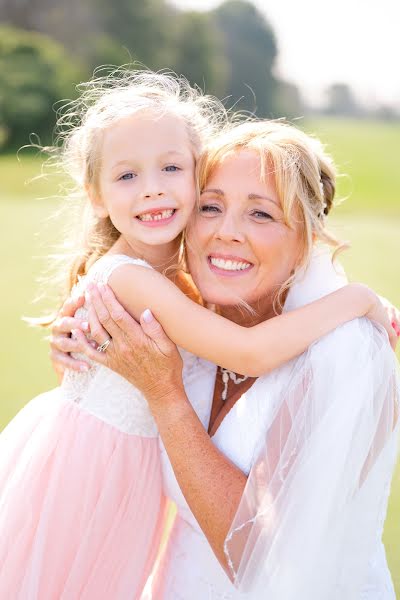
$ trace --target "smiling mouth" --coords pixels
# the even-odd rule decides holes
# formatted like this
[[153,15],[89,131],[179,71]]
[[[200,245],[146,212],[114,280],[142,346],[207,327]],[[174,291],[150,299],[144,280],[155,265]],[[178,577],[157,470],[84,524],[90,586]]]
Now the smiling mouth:
[[209,256],[208,259],[209,264],[216,270],[220,271],[224,271],[228,273],[242,273],[246,272],[252,268],[253,264],[248,262],[241,259],[234,259],[232,258],[226,259],[219,257]]
[[166,209],[162,210],[155,210],[147,212],[141,214],[136,216],[137,219],[142,222],[149,222],[166,221],[172,218],[176,212],[176,209]]

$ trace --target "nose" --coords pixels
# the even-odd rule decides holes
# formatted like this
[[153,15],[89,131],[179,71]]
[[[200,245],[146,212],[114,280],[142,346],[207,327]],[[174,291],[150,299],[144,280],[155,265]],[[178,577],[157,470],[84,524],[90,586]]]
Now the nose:
[[216,239],[224,242],[231,243],[245,243],[245,237],[242,231],[240,225],[240,220],[233,215],[228,213],[225,213],[222,218],[218,219],[217,228],[215,234]]
[[160,178],[153,174],[150,174],[146,176],[142,176],[142,185],[141,194],[144,199],[150,199],[164,196],[164,190]]

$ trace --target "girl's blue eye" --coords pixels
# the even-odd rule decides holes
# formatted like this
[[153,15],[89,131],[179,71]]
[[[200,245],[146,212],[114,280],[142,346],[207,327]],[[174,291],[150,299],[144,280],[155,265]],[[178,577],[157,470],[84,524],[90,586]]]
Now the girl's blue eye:
[[165,171],[170,172],[175,172],[181,169],[175,165],[169,165],[165,167]]
[[129,180],[134,178],[134,174],[131,172],[125,174],[120,177],[121,180]]

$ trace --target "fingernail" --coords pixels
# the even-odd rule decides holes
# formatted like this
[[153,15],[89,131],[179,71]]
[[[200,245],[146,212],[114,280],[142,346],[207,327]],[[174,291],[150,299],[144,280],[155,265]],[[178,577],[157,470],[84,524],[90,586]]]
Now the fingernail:
[[83,321],[81,325],[83,330],[86,331],[89,329],[89,323],[87,321]]
[[83,363],[81,366],[80,364],[79,370],[82,372],[87,372],[89,370],[89,366],[85,364],[85,366]]
[[149,310],[151,309],[146,309],[143,313],[142,315],[143,319],[146,323],[150,323],[153,319],[154,318],[152,312]]
[[77,337],[78,333],[79,330],[77,329],[72,329],[71,331],[71,335],[75,337]]

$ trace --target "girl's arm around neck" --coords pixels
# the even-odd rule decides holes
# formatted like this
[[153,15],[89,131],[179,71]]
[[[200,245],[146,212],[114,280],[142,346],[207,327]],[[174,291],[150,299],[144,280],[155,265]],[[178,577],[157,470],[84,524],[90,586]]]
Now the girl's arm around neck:
[[177,287],[156,271],[134,265],[123,265],[112,273],[109,282],[118,299],[128,312],[138,320],[141,314],[146,308],[150,309],[161,324],[170,339],[179,346],[197,355],[234,372],[253,377],[257,377],[270,371],[302,353],[315,341],[349,320],[366,315],[376,303],[375,294],[366,287],[359,284],[350,284],[310,304],[290,312],[275,317],[250,328],[243,327],[196,304],[184,295]]

